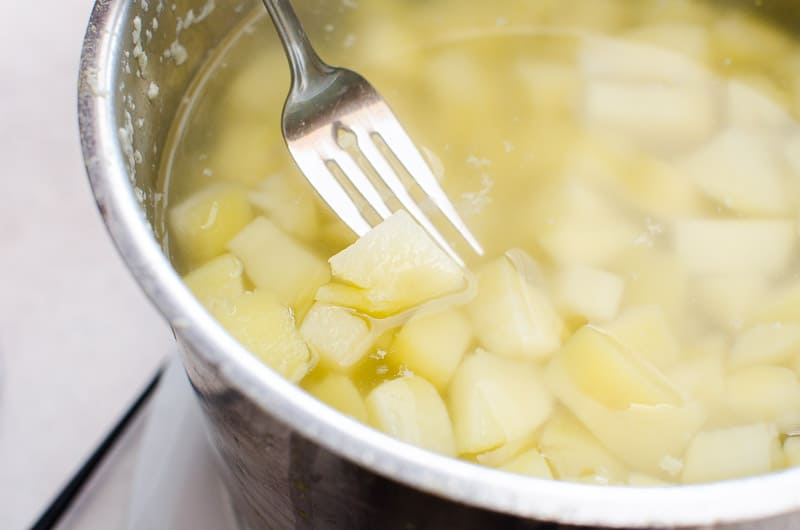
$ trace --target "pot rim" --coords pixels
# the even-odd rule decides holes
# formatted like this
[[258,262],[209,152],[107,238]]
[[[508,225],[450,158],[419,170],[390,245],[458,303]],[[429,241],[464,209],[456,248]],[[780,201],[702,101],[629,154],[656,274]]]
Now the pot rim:
[[84,162],[99,211],[120,255],[145,293],[183,341],[226,379],[265,411],[318,445],[363,467],[400,483],[459,503],[526,518],[605,527],[706,525],[757,519],[800,510],[800,468],[716,483],[670,487],[596,486],[532,478],[503,472],[430,452],[399,441],[339,413],[320,402],[261,363],[225,331],[189,292],[164,254],[134,195],[118,134],[120,127],[114,106],[122,37],[133,0],[96,0],[83,43],[78,84],[78,118]]

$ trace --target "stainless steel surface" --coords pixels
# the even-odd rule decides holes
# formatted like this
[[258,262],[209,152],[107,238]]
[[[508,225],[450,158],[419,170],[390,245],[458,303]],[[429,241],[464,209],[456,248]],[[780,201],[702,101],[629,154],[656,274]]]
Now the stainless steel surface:
[[[282,125],[283,134],[293,158],[307,179],[323,199],[356,234],[363,235],[370,230],[371,224],[360,210],[358,195],[352,197],[347,186],[343,186],[328,166],[336,165],[347,182],[375,212],[380,219],[385,219],[392,214],[386,200],[367,174],[371,172],[380,181],[450,256],[463,266],[464,262],[412,197],[380,148],[388,150],[445,216],[478,255],[484,254],[482,248],[442,189],[433,173],[387,104],[370,83],[356,72],[326,64],[313,49],[289,0],[263,0],[277,30],[291,67],[292,85],[284,107]],[[349,134],[353,147],[359,150],[373,171],[364,168],[343,143]]]
[[[800,528],[800,469],[720,483],[667,488],[604,487],[547,481],[508,474],[434,454],[392,439],[328,408],[257,361],[220,327],[186,289],[171,266],[151,228],[159,195],[157,169],[167,132],[188,85],[207,55],[247,14],[250,2],[209,2],[210,10],[185,0],[159,11],[160,2],[105,0],[96,3],[84,44],[80,77],[79,106],[81,137],[88,174],[99,208],[118,249],[142,287],[174,329],[182,348],[185,366],[208,419],[215,442],[240,509],[252,528],[536,528],[549,526],[536,520],[609,527],[649,527]],[[142,62],[134,53],[136,28],[151,27],[155,19],[159,30],[140,43],[149,60]],[[783,19],[795,25],[800,18],[800,8],[789,2]]]

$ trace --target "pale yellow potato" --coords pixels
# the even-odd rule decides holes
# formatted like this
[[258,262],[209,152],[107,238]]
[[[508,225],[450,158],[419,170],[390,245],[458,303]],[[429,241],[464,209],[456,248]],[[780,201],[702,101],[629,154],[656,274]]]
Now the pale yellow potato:
[[761,301],[761,302],[753,311],[748,321],[755,323],[800,323],[800,281],[794,281],[787,284],[779,285]]
[[266,364],[292,382],[298,382],[310,371],[315,363],[315,359],[297,330],[293,314],[290,308],[280,302],[278,297],[266,290],[258,289],[252,292],[246,292],[229,300],[227,304],[212,308],[212,312],[223,327],[247,349]]
[[698,306],[709,320],[716,326],[734,331],[740,330],[745,324],[754,306],[758,304],[765,295],[768,289],[768,281],[763,275],[752,273],[706,276],[696,277],[692,284]]
[[455,455],[455,445],[451,423],[444,403],[433,385],[419,376],[411,376],[387,381],[375,388],[366,398],[366,404],[370,424],[382,431],[406,442],[437,452],[448,455]]
[[664,487],[673,485],[672,483],[658,479],[646,474],[635,472],[629,473],[627,482],[629,486],[644,487]]
[[691,397],[703,403],[712,411],[717,407],[724,397],[726,379],[725,358],[727,351],[727,343],[724,338],[716,337],[709,337],[690,347],[689,351],[685,357],[670,367],[666,372],[667,377],[677,387]]
[[263,120],[226,123],[214,131],[217,141],[207,160],[207,165],[215,177],[248,185],[253,185],[268,176],[280,170],[290,158],[286,153],[279,126],[275,122],[271,123]]
[[623,294],[625,283],[624,279],[617,275],[603,270],[580,266],[570,266],[559,270],[554,281],[555,285],[554,297],[560,310],[568,316],[579,316],[584,317],[591,322],[604,322],[613,319],[617,314]]
[[440,390],[445,390],[451,378],[473,340],[473,333],[470,322],[460,310],[451,309],[442,312],[415,318],[406,323],[395,336],[390,351],[391,360],[424,377]]
[[791,129],[794,121],[786,106],[772,97],[775,87],[770,90],[762,87],[767,81],[762,77],[760,83],[745,82],[734,79],[727,82],[727,117],[729,122],[734,129],[749,131],[754,130],[761,134],[774,132],[781,134],[786,130]]
[[611,455],[590,432],[566,411],[557,410],[543,427],[539,442],[540,451],[551,465],[555,477],[562,480],[576,480],[587,477],[604,477],[607,482],[622,482],[628,473],[624,464]]
[[791,43],[786,33],[779,31],[777,26],[768,23],[765,18],[748,15],[739,10],[731,10],[728,15],[718,18],[712,29],[713,44],[717,57],[728,65],[739,66],[763,64],[764,60],[777,61],[789,50]]
[[702,64],[706,63],[709,55],[709,38],[708,31],[699,23],[682,21],[683,22],[659,22],[638,26],[625,33],[625,37],[674,51]]
[[247,191],[240,186],[228,184],[215,184],[193,194],[185,200],[171,208],[169,214],[170,241],[174,244],[181,258],[187,262],[202,263],[225,252],[226,244],[244,227],[253,219],[253,210],[247,198]]
[[547,382],[554,394],[616,457],[637,469],[656,474],[674,473],[674,467],[668,464],[681,454],[694,433],[701,428],[705,420],[705,411],[698,403],[686,400],[681,394],[658,370],[626,350],[613,339],[599,331],[587,326],[578,331],[551,362],[546,371]]
[[800,425],[800,383],[794,371],[788,368],[764,365],[758,365],[740,369],[727,376],[725,394],[725,404],[733,417],[739,418],[741,422],[773,421],[781,428],[794,428]]
[[800,466],[800,437],[797,436],[787,437],[783,444],[783,449],[788,466]]
[[792,222],[777,220],[730,220],[700,219],[677,222],[674,227],[675,235],[675,251],[690,272],[700,274],[756,273],[766,275],[775,275],[784,271],[796,246],[796,230]]
[[458,454],[471,454],[484,452],[528,436],[545,421],[552,409],[553,401],[540,376],[538,368],[532,363],[493,354],[480,349],[465,357],[453,377],[448,390],[448,402],[453,421]]
[[663,312],[658,305],[643,305],[628,308],[616,319],[602,328],[622,345],[642,359],[651,363],[661,369],[671,366],[681,355],[679,343],[671,329]]
[[183,277],[183,281],[202,304],[209,308],[241,295],[245,292],[243,277],[244,267],[240,260],[231,254],[224,254],[193,270]]
[[330,373],[321,380],[312,382],[304,386],[308,392],[320,400],[343,413],[363,422],[368,422],[366,406],[363,398],[353,382],[347,375],[336,373]]
[[515,358],[540,359],[550,356],[561,345],[562,322],[544,291],[530,281],[515,267],[507,256],[501,256],[482,268],[478,275],[478,294],[466,307],[477,337],[484,347],[497,354]]
[[351,310],[337,306],[315,303],[305,316],[300,327],[300,334],[314,353],[318,355],[320,363],[334,370],[348,371],[365,356],[375,339],[368,323]]
[[316,289],[329,280],[330,274],[328,265],[308,247],[285,233],[272,222],[264,217],[257,217],[227,244],[227,248],[243,262],[247,275],[257,287],[269,290],[275,293],[283,304],[289,305],[299,314],[303,314],[312,303]]
[[305,241],[311,241],[316,237],[320,222],[313,193],[309,184],[300,176],[293,172],[289,174],[276,174],[269,177],[260,182],[255,190],[249,193],[249,200],[287,234]]
[[693,439],[686,452],[685,463],[681,476],[682,482],[689,483],[709,482],[765,473],[771,470],[774,456],[778,443],[778,433],[774,425],[767,423],[757,423],[722,429],[701,432]]
[[[788,164],[793,178],[797,178],[800,173],[800,132],[795,131],[794,135],[787,141],[784,150],[784,157]],[[799,108],[798,113],[800,113],[800,76],[798,76],[798,106]]]
[[509,462],[499,468],[505,471],[539,478],[550,479],[554,478],[547,460],[540,451],[534,448],[527,451],[519,455]]
[[494,467],[500,467],[509,462],[517,456],[536,445],[536,431],[532,434],[504,444],[494,449],[475,455],[476,460],[483,465]]
[[515,73],[524,84],[525,94],[530,97],[526,101],[536,116],[547,116],[555,118],[568,119],[574,116],[578,109],[580,95],[582,88],[581,80],[573,65],[560,62],[546,62],[533,60],[518,60],[514,66]]
[[324,286],[317,293],[317,300],[328,303],[352,307],[375,316],[384,316],[396,313],[435,298],[456,292],[466,287],[466,273],[453,259],[449,257],[411,217],[407,212],[401,209],[346,249],[332,257],[329,261],[335,283]]
[[733,369],[759,364],[767,364],[782,365],[792,360],[795,356],[800,355],[800,324],[788,323],[769,323],[755,325],[742,333],[733,344],[727,364]]
[[689,286],[687,269],[673,253],[654,248],[635,248],[620,256],[613,268],[625,278],[626,282],[623,298],[623,306],[655,305],[660,307],[671,323],[681,321],[685,313]]
[[779,216],[787,214],[792,204],[788,190],[788,176],[784,168],[779,146],[773,138],[767,137],[750,128],[738,127],[729,127],[716,136],[713,140],[691,155],[685,162],[685,168],[705,195],[720,206],[745,215],[762,216]]

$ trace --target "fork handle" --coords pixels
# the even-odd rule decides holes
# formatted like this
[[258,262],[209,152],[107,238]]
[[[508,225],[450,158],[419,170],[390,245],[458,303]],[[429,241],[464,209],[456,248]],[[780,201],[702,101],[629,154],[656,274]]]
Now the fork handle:
[[302,90],[318,79],[329,73],[331,69],[319,56],[313,48],[292,5],[290,0],[262,0],[275,26],[290,64],[293,86],[295,90]]

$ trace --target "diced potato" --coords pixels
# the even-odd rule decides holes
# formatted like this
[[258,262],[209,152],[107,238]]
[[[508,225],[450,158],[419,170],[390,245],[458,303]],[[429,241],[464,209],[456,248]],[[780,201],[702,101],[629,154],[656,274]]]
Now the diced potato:
[[727,114],[729,122],[735,127],[747,130],[761,129],[759,133],[764,134],[763,129],[774,130],[790,127],[793,121],[785,106],[774,100],[769,93],[756,86],[736,80],[730,80],[727,84]]
[[477,461],[484,465],[494,467],[499,467],[509,462],[524,451],[535,445],[535,434],[520,438],[504,444],[494,449],[475,455]]
[[586,428],[582,425],[570,414],[559,410],[543,427],[539,445],[541,452],[552,465],[555,477],[564,480],[576,480],[587,477],[605,477],[607,482],[615,482],[623,480],[627,473],[625,466],[609,453]]
[[467,311],[471,319],[477,337],[484,346],[494,353],[511,357],[535,359],[545,358],[557,350],[561,343],[562,323],[545,293],[539,288],[531,283],[511,262],[505,255],[484,266],[478,276],[478,294],[467,306]]
[[442,312],[413,319],[405,324],[397,334],[391,347],[390,354],[392,361],[405,366],[415,373],[424,377],[440,390],[444,390],[472,341],[472,330],[468,319],[459,310],[451,309]]
[[291,162],[281,137],[280,127],[265,120],[228,123],[214,131],[217,139],[208,159],[208,165],[215,176],[231,181],[237,181],[249,185],[255,184],[267,176],[276,172]]
[[670,381],[688,395],[702,402],[710,408],[715,408],[723,397],[725,390],[725,366],[724,357],[726,350],[726,344],[724,340],[717,337],[711,337],[692,347],[687,355],[668,370],[666,375]]
[[253,292],[247,292],[230,300],[227,304],[213,308],[213,313],[223,327],[254,355],[292,382],[296,382],[303,378],[313,365],[315,361],[311,353],[297,330],[291,309],[280,302],[278,298],[268,291],[257,289]]
[[228,249],[243,262],[247,275],[257,287],[270,290],[276,294],[282,303],[289,305],[298,313],[304,313],[311,304],[317,288],[329,280],[330,274],[327,264],[313,253],[304,245],[285,233],[266,218],[258,217],[238,234],[228,245]]
[[627,483],[631,486],[642,487],[663,487],[673,485],[668,482],[658,479],[646,474],[636,472],[632,472],[628,475],[628,479]]
[[362,318],[354,314],[351,310],[336,306],[316,303],[311,308],[306,315],[300,327],[300,333],[312,351],[318,355],[321,363],[326,366],[338,370],[348,370],[363,358],[374,341],[374,337],[367,322]]
[[[787,142],[784,148],[784,156],[795,179],[800,173],[800,133],[795,133],[793,137]],[[798,104],[799,108],[798,112],[800,112],[800,76],[798,76]]]
[[757,323],[800,323],[800,281],[796,281],[786,285],[782,285],[775,289],[773,293],[765,297],[761,304],[753,311],[750,321]]
[[286,86],[290,81],[288,71],[277,71],[273,66],[278,61],[284,60],[281,49],[277,47],[264,47],[256,54],[251,54],[246,58],[247,62],[234,70],[237,73],[224,83],[225,92],[221,104],[225,117],[234,123],[255,121],[263,124],[276,123],[269,120],[280,120],[280,109],[276,109],[272,102],[274,98],[280,98],[284,97],[277,85]]
[[680,320],[685,313],[685,308],[688,286],[688,280],[685,266],[672,254],[658,249],[648,248],[633,249],[621,256],[614,269],[625,278],[626,283],[623,298],[623,306],[654,305],[661,307],[669,321],[674,323]]
[[791,361],[796,355],[800,355],[800,324],[790,323],[785,324],[779,323],[754,325],[738,337],[731,350],[728,362],[729,366],[733,369],[759,364],[771,364],[780,365]]
[[515,65],[515,71],[524,84],[526,93],[530,96],[527,101],[538,120],[542,116],[552,116],[558,118],[570,117],[576,112],[581,88],[581,81],[573,66],[557,62],[544,62],[532,60],[518,61]]
[[670,469],[663,469],[663,461],[681,454],[685,446],[705,420],[704,410],[694,402],[686,402],[681,395],[660,372],[625,349],[611,337],[590,326],[585,326],[569,339],[547,368],[546,378],[556,397],[619,459],[646,472],[659,474]]
[[747,65],[762,65],[766,57],[771,61],[777,61],[788,49],[792,45],[787,34],[779,29],[777,25],[767,22],[766,17],[754,16],[741,10],[731,10],[727,16],[718,18],[712,30],[712,36],[717,56],[726,63],[740,68]]
[[238,186],[226,184],[215,184],[196,193],[169,210],[169,224],[171,240],[175,245],[182,259],[188,262],[204,262],[225,252],[225,246],[238,232],[253,219],[253,210],[247,198],[246,191]]
[[675,238],[676,252],[689,271],[696,274],[715,274],[758,273],[768,275],[779,273],[784,270],[794,250],[796,237],[794,225],[790,221],[766,220],[692,220],[675,223]]
[[263,212],[279,227],[290,235],[305,241],[310,241],[315,237],[319,228],[319,221],[313,193],[308,183],[298,181],[300,177],[293,175],[275,174],[260,182],[258,188],[249,194],[250,201]]
[[659,22],[651,24],[640,26],[626,33],[627,37],[677,52],[692,60],[706,62],[709,52],[709,37],[705,28],[695,23],[689,22],[682,22],[668,23]]
[[767,421],[776,421],[779,427],[800,425],[800,383],[793,370],[782,367],[759,365],[740,369],[728,376],[726,384],[725,400],[728,408],[734,416],[744,422]]
[[365,402],[358,390],[350,378],[346,375],[335,373],[330,373],[321,380],[311,383],[306,386],[307,391],[322,401],[343,413],[363,422],[367,422],[367,414]]
[[404,441],[430,450],[448,455],[455,455],[455,446],[452,428],[446,407],[434,386],[419,376],[411,376],[388,381],[375,388],[365,399],[370,423],[382,431]]
[[622,345],[643,359],[662,369],[674,364],[680,355],[680,347],[660,307],[653,305],[629,307],[615,320],[603,328]]
[[766,473],[771,470],[773,455],[778,442],[777,431],[773,425],[765,423],[754,424],[701,432],[693,439],[686,452],[685,465],[682,474],[682,482],[689,483],[710,482]]
[[710,142],[686,160],[685,164],[686,170],[693,178],[702,192],[710,199],[720,205],[745,215],[782,215],[787,213],[791,205],[787,188],[787,179],[777,147],[773,142],[755,130],[731,127],[723,131]]
[[559,306],[568,316],[581,316],[592,322],[601,322],[610,320],[616,316],[621,301],[625,283],[620,276],[602,270],[581,266],[573,266],[562,269],[555,278],[555,296]]
[[693,284],[693,289],[696,294],[696,301],[698,305],[714,325],[736,331],[743,326],[753,307],[764,295],[767,289],[767,281],[765,277],[759,274],[732,274],[728,275],[716,275],[697,278]]
[[387,316],[422,303],[463,289],[466,285],[465,271],[443,251],[411,217],[406,211],[399,210],[352,245],[329,260],[335,280],[342,282],[324,286],[317,294],[317,300],[333,304],[350,306],[375,316]]
[[800,437],[796,436],[791,437],[787,437],[783,444],[783,449],[788,466],[800,466]]
[[538,449],[531,449],[521,454],[500,468],[501,469],[509,472],[526,475],[539,478],[549,479],[553,478],[552,473],[546,459]]
[[627,220],[608,199],[581,182],[568,178],[566,182],[552,193],[544,193],[532,209],[545,219],[539,230],[538,242],[554,261],[563,264],[580,264],[598,267],[602,267],[610,262],[623,251],[632,245],[639,233],[634,224]]
[[458,454],[473,454],[493,449],[531,434],[549,415],[553,405],[552,397],[543,385],[537,368],[531,363],[495,355],[479,349],[465,358],[452,378],[449,390],[449,407],[452,415]]
[[202,304],[209,308],[225,301],[243,294],[244,290],[243,274],[244,270],[243,265],[239,259],[230,254],[225,254],[208,262],[184,276],[183,281]]

